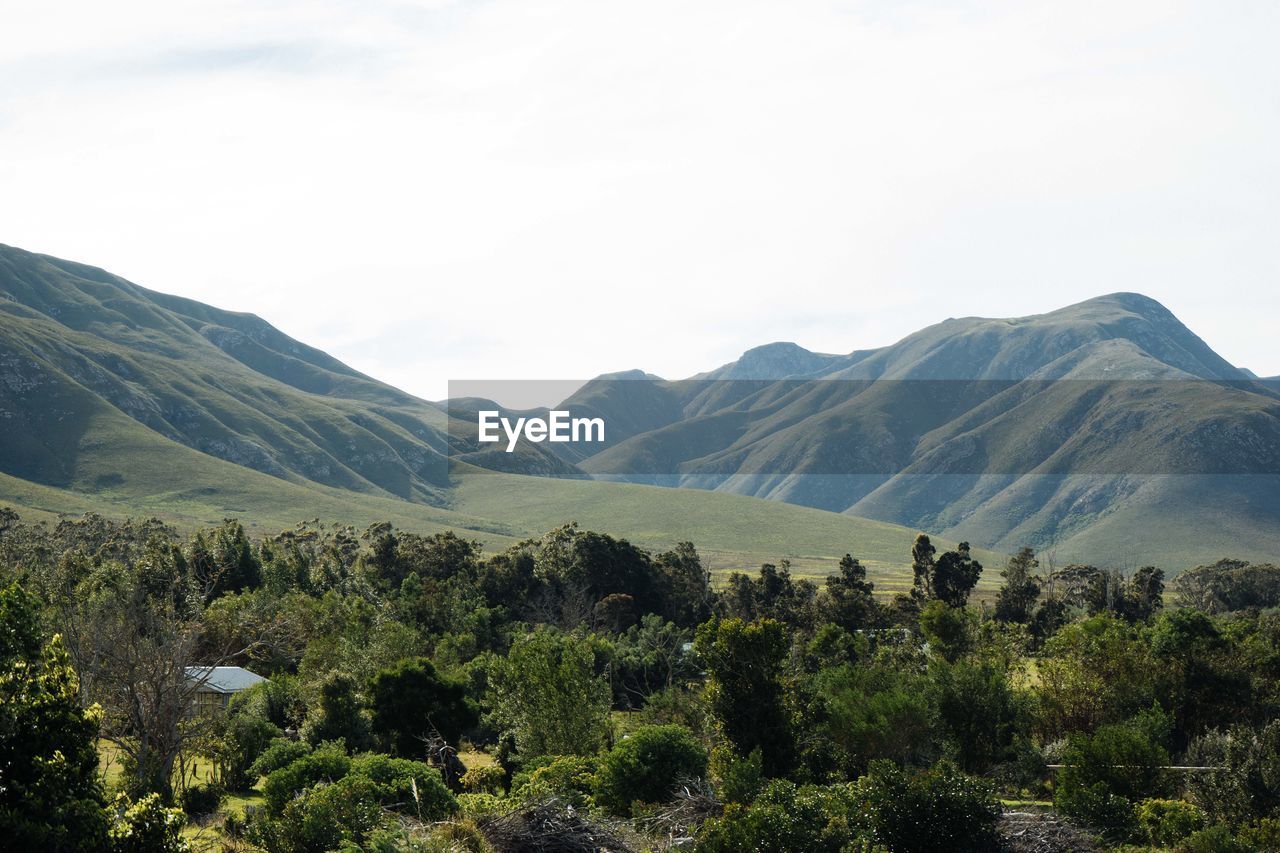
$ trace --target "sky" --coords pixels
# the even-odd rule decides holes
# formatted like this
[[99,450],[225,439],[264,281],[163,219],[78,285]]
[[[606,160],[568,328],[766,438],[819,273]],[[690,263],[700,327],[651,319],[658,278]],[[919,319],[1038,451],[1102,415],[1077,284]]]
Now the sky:
[[442,398],[451,379],[576,379],[634,367],[674,379],[712,368],[759,344],[785,339],[827,353],[881,346],[947,316],[1026,316],[1116,290],[1140,291],[1161,301],[1227,359],[1265,375],[1280,375],[1280,50],[1280,3],[1263,2],[914,2],[499,0],[454,3],[375,0],[118,0],[114,3],[7,0],[0,35],[0,242],[103,267],[143,286],[262,316],[286,332],[378,378],[430,399]]

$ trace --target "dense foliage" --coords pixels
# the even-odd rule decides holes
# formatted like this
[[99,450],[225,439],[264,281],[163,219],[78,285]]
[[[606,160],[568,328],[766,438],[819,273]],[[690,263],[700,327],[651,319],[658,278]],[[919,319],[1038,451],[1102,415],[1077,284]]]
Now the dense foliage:
[[[1079,564],[1055,569],[1024,548],[1002,568],[999,591],[978,586],[984,570],[965,544],[943,553],[925,535],[903,547],[913,586],[892,600],[878,597],[858,559],[846,555],[820,584],[794,574],[785,560],[713,585],[692,543],[656,555],[625,541],[569,525],[494,554],[450,533],[421,536],[378,524],[365,531],[314,523],[256,540],[236,521],[186,536],[155,521],[66,520],[55,526],[27,524],[8,512],[0,531],[0,831],[28,847],[54,849],[180,849],[183,815],[220,826],[226,838],[270,851],[482,848],[531,830],[605,838],[636,847],[681,837],[700,850],[979,850],[1000,845],[1001,797],[1052,803],[1060,816],[1111,842],[1208,849],[1264,847],[1280,834],[1280,615],[1274,568],[1227,561],[1185,573],[1166,588],[1164,572],[1148,565],[1128,574]],[[269,680],[236,696],[225,713],[191,715],[195,684],[187,666],[245,665]],[[98,753],[109,746],[122,760],[122,775],[106,789]],[[229,795],[261,797],[252,815],[228,812]]]

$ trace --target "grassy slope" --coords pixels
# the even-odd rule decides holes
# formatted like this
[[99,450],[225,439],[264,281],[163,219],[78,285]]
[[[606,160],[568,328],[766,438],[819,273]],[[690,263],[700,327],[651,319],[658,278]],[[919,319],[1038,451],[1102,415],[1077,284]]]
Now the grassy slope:
[[[539,478],[469,469],[455,477],[454,503],[447,510],[388,498],[289,483],[179,448],[194,457],[180,479],[194,485],[184,490],[127,491],[123,487],[88,493],[51,488],[0,474],[0,504],[12,504],[28,519],[55,520],[58,515],[94,511],[114,517],[136,514],[154,515],[185,528],[215,523],[226,517],[238,517],[255,533],[273,532],[314,517],[362,526],[385,519],[404,529],[423,533],[455,528],[496,550],[569,521],[628,538],[649,548],[666,548],[684,539],[693,540],[714,570],[753,569],[763,562],[789,558],[798,574],[817,576],[831,571],[840,555],[850,551],[860,557],[884,592],[903,589],[909,582],[906,555],[915,532],[895,525],[736,495],[632,485]],[[982,552],[979,557],[989,565],[999,564],[999,555]]]

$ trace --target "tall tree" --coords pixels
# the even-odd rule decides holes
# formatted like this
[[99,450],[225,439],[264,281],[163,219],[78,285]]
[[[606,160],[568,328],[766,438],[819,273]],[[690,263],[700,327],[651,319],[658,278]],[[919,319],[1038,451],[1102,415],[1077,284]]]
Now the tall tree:
[[59,636],[45,641],[39,626],[38,606],[34,598],[15,584],[0,589],[0,836],[7,850],[90,851],[104,847],[107,830],[103,793],[97,775],[98,755],[96,745],[100,714],[97,708],[82,709],[78,700],[79,682]]
[[933,568],[933,594],[939,599],[954,607],[961,607],[966,604],[969,595],[980,577],[983,568],[980,562],[972,559],[968,542],[961,542],[955,551],[947,551],[940,556]]
[[1034,551],[1028,547],[1023,547],[1011,558],[1002,573],[1004,583],[998,593],[995,605],[995,618],[1001,621],[1025,624],[1031,620],[1036,602],[1039,596],[1041,587],[1039,579],[1033,574],[1039,564]]
[[874,584],[866,581],[866,570],[858,560],[847,554],[839,562],[839,573],[828,577],[825,583],[825,615],[827,620],[851,632],[877,624],[879,607],[874,598]]
[[132,793],[156,792],[166,800],[172,797],[173,769],[185,745],[207,728],[207,720],[188,715],[195,694],[202,689],[217,666],[247,654],[256,642],[239,645],[249,631],[231,632],[233,647],[213,649],[208,643],[200,617],[211,588],[185,572],[185,566],[143,560],[131,567],[110,561],[95,571],[62,603],[60,618],[81,681],[82,694],[103,707],[102,735],[130,759]]
[[912,597],[920,602],[933,598],[934,593],[933,589],[934,559],[937,549],[932,544],[929,536],[922,533],[917,536],[911,551],[913,576]]
[[705,623],[697,630],[695,649],[708,670],[707,689],[712,709],[726,736],[741,756],[749,756],[757,747],[761,750],[765,772],[770,775],[781,775],[791,768],[795,757],[794,736],[786,706],[782,675],[790,650],[786,628],[782,623],[769,619],[747,623],[736,618]]

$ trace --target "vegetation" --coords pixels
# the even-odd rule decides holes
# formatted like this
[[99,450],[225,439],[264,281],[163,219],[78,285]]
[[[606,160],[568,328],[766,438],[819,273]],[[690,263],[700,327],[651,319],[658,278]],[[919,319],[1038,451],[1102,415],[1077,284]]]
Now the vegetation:
[[[1155,566],[1125,574],[1077,564],[1052,571],[1027,549],[1007,561],[993,608],[970,598],[984,567],[964,546],[941,549],[926,537],[903,540],[902,565],[915,568],[913,587],[884,596],[852,554],[834,562],[824,584],[796,576],[782,559],[716,588],[691,542],[657,552],[570,524],[495,552],[452,533],[412,534],[381,523],[362,530],[313,522],[261,538],[233,520],[186,535],[155,520],[114,522],[92,515],[50,526],[5,513],[0,531],[0,831],[32,848],[171,851],[200,845],[269,851],[515,849],[523,837],[642,850],[677,843],[699,850],[991,850],[1005,844],[1002,799],[1028,802],[1110,845],[1143,844],[1190,850],[1268,849],[1280,831],[1280,605],[1267,566],[1220,562],[1169,586]],[[268,678],[211,716],[189,714],[201,678],[188,665],[244,665]],[[122,762],[109,778],[101,771],[100,753]]]

